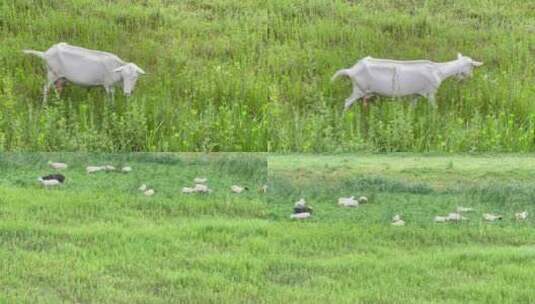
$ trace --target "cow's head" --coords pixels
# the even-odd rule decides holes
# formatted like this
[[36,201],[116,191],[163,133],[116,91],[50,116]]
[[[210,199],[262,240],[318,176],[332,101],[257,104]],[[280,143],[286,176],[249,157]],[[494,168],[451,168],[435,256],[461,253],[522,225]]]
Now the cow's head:
[[135,87],[135,85],[139,76],[145,74],[143,70],[134,63],[128,63],[114,70],[114,72],[120,74],[123,81],[123,91],[126,96],[130,96]]
[[457,78],[461,80],[470,77],[472,74],[473,68],[476,67],[483,65],[483,62],[478,62],[467,56],[463,56],[460,52],[457,56],[457,61],[459,61],[459,70],[457,74]]

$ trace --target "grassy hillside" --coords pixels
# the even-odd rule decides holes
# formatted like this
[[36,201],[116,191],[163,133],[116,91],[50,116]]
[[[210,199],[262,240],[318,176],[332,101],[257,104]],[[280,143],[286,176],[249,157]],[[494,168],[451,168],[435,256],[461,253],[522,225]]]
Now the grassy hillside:
[[[535,198],[532,156],[485,157],[393,156],[270,156],[170,154],[90,155],[90,154],[2,154],[0,160],[0,274],[0,303],[338,303],[533,303],[535,296],[531,287],[535,270],[534,231]],[[50,172],[45,163],[49,159],[67,161],[71,167],[65,171],[67,182],[62,188],[46,190],[37,185],[36,176]],[[475,212],[467,214],[468,221],[457,224],[432,224],[432,216],[449,212],[459,205],[475,208]],[[208,195],[182,195],[179,189],[201,174],[208,177],[214,192]],[[314,207],[313,218],[304,222],[294,222],[288,218],[294,203],[302,196]],[[101,173],[87,175],[83,169],[87,164],[108,164],[133,166],[131,174]],[[368,195],[371,202],[356,209],[341,209],[336,206],[336,198],[349,195]],[[266,195],[253,191],[239,195],[229,194],[228,186],[235,183],[247,185],[254,189],[266,182],[268,176],[270,188]],[[481,221],[482,212],[503,213],[504,219],[496,224]],[[142,182],[157,189],[154,197],[146,197],[136,190]],[[398,212],[408,223],[403,227],[391,227],[389,218]],[[515,222],[513,212],[526,209],[531,214],[527,222]]]
[[[6,150],[17,150],[160,151],[164,150],[197,151],[214,150],[237,151],[265,151],[268,140],[265,114],[262,108],[265,104],[269,82],[263,58],[267,43],[266,8],[254,1],[103,1],[71,0],[49,1],[24,0],[6,2],[0,6],[0,59],[1,67],[0,124],[0,146]],[[68,87],[61,100],[52,100],[47,108],[41,106],[44,75],[43,63],[39,59],[20,53],[25,48],[44,50],[60,41],[115,53],[125,60],[135,62],[149,74],[139,80],[134,96],[128,100],[118,94],[115,106],[106,101],[103,89],[97,88],[89,90],[73,86]]]
[[[535,66],[531,59],[535,53],[535,4],[531,1],[478,0],[474,1],[415,1],[366,0],[362,1],[276,1],[270,21],[270,39],[275,47],[270,58],[277,58],[273,68],[274,85],[270,92],[270,101],[281,108],[277,121],[278,138],[285,138],[280,147],[284,150],[315,151],[346,151],[350,150],[399,151],[533,151],[535,126],[534,105]],[[330,78],[337,69],[352,66],[359,59],[369,55],[377,58],[410,59],[431,59],[435,61],[454,60],[458,51],[486,63],[474,72],[474,77],[463,83],[448,79],[441,87],[437,95],[438,111],[433,111],[423,99],[414,110],[410,108],[410,100],[395,103],[390,99],[379,99],[371,105],[368,113],[358,105],[345,115],[342,111],[343,102],[351,93],[351,83],[344,79],[331,84]]]
[[[534,81],[535,7],[532,1],[479,0],[475,1],[342,1],[235,1],[223,0],[156,1],[19,0],[0,4],[0,150],[176,151],[423,151],[535,151]],[[472,79],[462,83],[451,80],[444,83],[437,96],[439,108],[435,113],[423,100],[414,110],[405,102],[390,102],[381,98],[365,112],[358,104],[348,113],[342,113],[343,100],[350,94],[350,83],[344,79],[331,84],[329,79],[337,69],[350,66],[364,56],[404,59],[452,60],[459,52],[485,62]],[[21,53],[23,47],[43,50],[60,41],[113,52],[151,73],[140,80],[134,96],[128,100],[118,95],[115,105],[105,101],[103,90],[68,87],[60,100],[52,100],[46,108],[40,104],[45,68],[40,60]]]

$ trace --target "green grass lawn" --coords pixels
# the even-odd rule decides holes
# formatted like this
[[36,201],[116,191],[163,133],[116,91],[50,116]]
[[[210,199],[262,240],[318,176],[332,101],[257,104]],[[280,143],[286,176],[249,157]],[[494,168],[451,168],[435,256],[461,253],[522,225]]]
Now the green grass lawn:
[[[267,164],[264,158],[247,155],[209,156],[156,154],[112,155],[63,154],[3,154],[0,159],[0,297],[0,303],[168,303],[178,301],[186,303],[202,303],[231,299],[240,295],[255,297],[255,271],[248,266],[253,264],[257,254],[269,246],[265,237],[267,233],[266,210],[263,195],[255,191],[266,182]],[[48,159],[65,161],[71,166],[63,173],[68,177],[65,185],[58,189],[42,189],[36,180],[38,176],[51,172],[46,163]],[[195,176],[206,176],[214,192],[207,195],[197,194],[181,195],[181,187],[192,185]],[[134,170],[128,174],[102,172],[91,175],[85,174],[85,165],[111,164],[118,166],[129,164]],[[229,188],[233,184],[247,185],[252,190],[241,195],[231,194]],[[146,197],[136,189],[144,182],[157,191],[153,197]]]
[[[532,217],[525,222],[515,222],[513,213],[524,209],[535,215],[535,177],[532,172],[535,157],[530,155],[457,156],[393,155],[328,155],[162,154],[0,154],[0,303],[397,303],[533,303],[535,299],[533,288],[535,265],[535,226]],[[71,166],[65,172],[67,183],[59,189],[42,189],[36,181],[37,176],[50,172],[46,164],[49,159],[66,161]],[[451,211],[459,205],[475,208],[475,212],[466,214],[468,221],[456,224],[434,224],[431,217]],[[185,195],[180,193],[181,187],[189,185],[195,176],[207,176],[213,193],[206,195]],[[303,222],[289,220],[293,203],[303,196],[314,209],[313,217]],[[85,174],[84,166],[97,164],[130,165],[134,171],[128,174],[112,173]],[[341,209],[336,206],[337,197],[350,195],[367,195],[371,202],[356,209]],[[483,211],[503,214],[505,219],[496,223],[482,222]],[[239,195],[231,194],[227,188],[233,184],[248,185],[252,191]],[[136,189],[145,182],[156,190],[154,197],[146,197]],[[390,226],[391,215],[400,213],[406,221],[406,227]],[[268,181],[268,194],[259,193],[257,189]]]
[[[534,168],[535,156],[521,155],[474,156],[428,156],[411,154],[338,156],[296,155],[270,156],[268,163],[272,191],[267,198],[271,215],[278,227],[284,227],[291,241],[283,246],[288,266],[280,269],[279,276],[285,278],[284,283],[296,289],[293,299],[305,302],[326,303],[531,303],[535,301],[533,286],[535,266],[535,226],[532,218],[525,222],[516,222],[514,212],[526,210],[532,215],[535,211]],[[302,223],[291,222],[288,218],[293,203],[303,196],[314,209],[313,217]],[[465,215],[470,220],[460,223],[435,224],[432,220],[434,216],[454,211],[457,206],[473,207],[476,211]],[[355,209],[345,209],[337,207],[337,198],[350,195],[370,197],[370,203]],[[483,222],[481,214],[486,212],[502,214],[505,219],[496,223]],[[400,213],[407,224],[403,227],[390,226],[391,217]]]

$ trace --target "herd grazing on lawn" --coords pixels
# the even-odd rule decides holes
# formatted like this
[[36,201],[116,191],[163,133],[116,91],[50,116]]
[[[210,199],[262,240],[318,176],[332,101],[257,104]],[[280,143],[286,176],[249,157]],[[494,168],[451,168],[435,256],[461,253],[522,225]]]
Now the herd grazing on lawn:
[[[468,207],[458,206],[455,211],[451,212],[444,216],[438,215],[433,218],[434,223],[458,222],[470,220],[462,214],[473,212],[474,208]],[[313,213],[313,209],[303,197],[294,204],[293,212],[290,216],[291,219],[302,220],[311,218]],[[186,194],[198,193],[207,194],[214,192],[208,186],[208,178],[204,177],[194,177],[192,187],[187,186],[183,187],[181,193]],[[54,173],[46,176],[39,177],[38,180],[44,188],[49,188],[61,186],[65,184],[66,178],[63,174]],[[370,202],[366,196],[360,196],[357,200],[354,196],[338,198],[338,206],[345,208],[350,208],[355,209]],[[128,173],[132,171],[132,167],[126,166],[119,170],[111,165],[101,165],[99,166],[87,166],[86,169],[87,174],[92,174],[100,171],[111,172]],[[137,189],[148,197],[153,197],[156,193],[155,189],[146,185],[148,184],[143,184]],[[484,213],[482,218],[486,221],[491,222],[502,220],[503,216],[490,213]],[[70,167],[64,163],[48,161],[50,168],[57,170],[65,170]],[[235,185],[230,185],[230,192],[237,194],[250,190],[247,186]],[[406,223],[398,213],[392,217],[392,226],[404,226]],[[514,214],[515,220],[520,221],[528,220],[528,212],[525,210]],[[267,192],[267,185],[262,185],[258,192],[264,193]]]

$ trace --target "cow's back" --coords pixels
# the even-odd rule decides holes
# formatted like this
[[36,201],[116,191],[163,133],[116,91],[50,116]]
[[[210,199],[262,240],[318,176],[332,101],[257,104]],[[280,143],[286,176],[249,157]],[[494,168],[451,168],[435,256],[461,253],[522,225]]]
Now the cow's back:
[[122,60],[115,55],[110,53],[87,49],[69,45],[65,43],[59,43],[50,48],[45,54],[49,68],[56,73],[58,77],[63,77],[76,84],[89,86],[94,85],[104,85],[114,81],[115,76],[113,70],[125,64]]
[[359,62],[359,70],[357,78],[360,87],[367,93],[373,93],[388,96],[400,96],[414,94],[424,94],[432,90],[435,86],[434,67],[434,63],[426,60],[408,61],[384,60],[367,57]]

